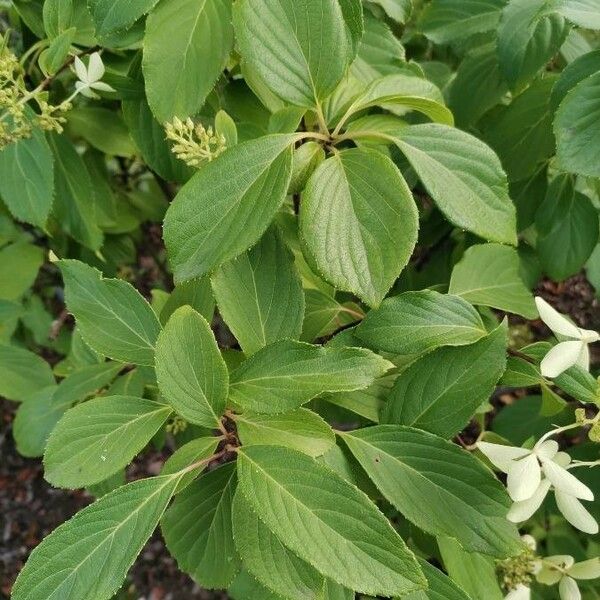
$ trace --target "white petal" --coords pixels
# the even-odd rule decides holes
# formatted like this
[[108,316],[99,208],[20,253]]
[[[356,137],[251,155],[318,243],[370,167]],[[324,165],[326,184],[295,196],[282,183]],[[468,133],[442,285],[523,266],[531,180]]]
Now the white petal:
[[555,490],[555,497],[558,508],[568,522],[576,528],[586,533],[593,534],[598,533],[599,529],[598,524],[595,519],[586,509],[578,499],[572,496]]
[[584,342],[581,350],[576,364],[586,371],[589,371],[590,365],[590,356],[588,344]]
[[100,55],[98,52],[95,52],[89,56],[88,75],[90,82],[97,82],[104,76],[105,68]]
[[518,584],[516,588],[512,590],[505,596],[505,600],[531,600],[531,592],[530,588],[522,584]]
[[559,582],[562,576],[562,572],[556,569],[554,569],[545,564],[542,568],[536,575],[536,580],[540,583],[551,586]]
[[481,441],[476,445],[480,450],[497,468],[506,473],[514,460],[521,458],[531,453],[531,450],[519,447],[515,447],[499,444],[495,444]]
[[571,463],[571,458],[569,454],[563,451],[559,452],[554,456],[552,460],[557,464],[563,468],[567,466]]
[[541,362],[541,372],[544,377],[554,378],[572,366],[577,363],[584,343],[580,341],[570,341],[566,342],[562,342],[554,346],[546,355]]
[[595,579],[600,577],[600,558],[597,557],[592,559],[576,563],[569,570],[569,575],[574,578],[582,580]]
[[542,468],[546,476],[551,482],[556,490],[584,500],[594,500],[594,493],[584,484],[568,471],[557,464],[553,461],[543,461]]
[[561,314],[557,311],[541,297],[535,297],[535,302],[541,319],[553,332],[576,339],[579,339],[581,334],[579,328],[573,324]]
[[554,440],[547,440],[536,446],[535,451],[536,455],[542,460],[544,459],[549,460],[554,458],[558,452],[559,448],[558,443]]
[[600,340],[600,333],[593,330],[589,330],[580,328],[581,339],[587,343],[592,343],[596,342]]
[[75,56],[74,61],[74,66],[75,72],[80,81],[85,82],[83,83],[88,83],[88,75],[87,70],[82,60],[77,56]]
[[559,592],[561,600],[581,600],[582,597],[576,581],[570,577],[565,576],[560,580],[559,587]]
[[508,512],[507,517],[508,520],[514,523],[520,523],[530,518],[539,508],[543,502],[549,490],[551,483],[545,478],[540,484],[532,497],[526,500],[514,503]]
[[532,497],[540,484],[541,478],[541,470],[536,455],[532,454],[513,462],[508,470],[507,485],[507,489],[510,496],[514,501],[521,501],[526,500]]
[[537,547],[537,543],[534,537],[528,534],[525,534],[521,536],[521,541],[523,541],[527,547],[534,551],[535,551]]
[[116,90],[109,85],[103,82],[94,82],[90,84],[91,88],[96,90],[108,92],[115,92]]

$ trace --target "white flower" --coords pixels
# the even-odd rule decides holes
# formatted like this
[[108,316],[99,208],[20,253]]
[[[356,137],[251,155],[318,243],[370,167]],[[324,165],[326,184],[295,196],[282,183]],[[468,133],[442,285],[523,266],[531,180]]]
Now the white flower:
[[[571,495],[555,487],[554,492],[557,505],[560,511],[569,523],[585,533],[594,534],[598,533],[599,527],[595,519],[586,509],[576,496]],[[532,496],[528,499],[514,503],[507,514],[508,521],[519,523],[528,519],[538,510],[552,486],[550,479],[543,478]],[[559,451],[552,461],[560,467],[566,468],[571,460],[568,454]]]
[[558,555],[545,558],[542,562],[542,567],[536,576],[538,582],[547,585],[552,585],[559,584],[559,593],[561,600],[581,600],[581,594],[577,584],[576,580],[588,580],[600,577],[600,558],[596,558],[576,563],[574,561],[573,557],[566,555]]
[[576,364],[589,371],[590,358],[588,344],[600,341],[600,336],[597,332],[580,328],[572,323],[540,297],[536,297],[535,301],[541,319],[559,338],[567,338],[569,341],[561,341],[551,349],[541,362],[541,372],[544,377],[554,378],[569,368]]
[[507,489],[510,496],[514,501],[524,501],[532,498],[539,490],[542,480],[542,472],[555,489],[582,499],[593,500],[594,496],[590,489],[578,480],[554,459],[558,453],[558,445],[556,441],[541,438],[532,449],[521,448],[483,442],[479,442],[477,446],[496,467],[507,474]]
[[517,587],[512,590],[505,596],[505,600],[531,600],[531,591],[529,587],[523,584],[518,584]]
[[89,62],[87,68],[81,59],[76,55],[74,59],[74,66],[75,72],[79,80],[75,84],[76,91],[88,97],[93,98],[98,97],[92,90],[106,91],[111,92],[115,91],[111,86],[100,81],[104,74],[105,68],[100,55],[97,51],[89,56]]

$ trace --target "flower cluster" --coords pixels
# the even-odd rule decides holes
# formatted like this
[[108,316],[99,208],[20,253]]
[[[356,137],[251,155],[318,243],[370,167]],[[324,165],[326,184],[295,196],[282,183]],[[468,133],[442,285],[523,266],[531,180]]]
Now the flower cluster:
[[[22,69],[17,58],[8,48],[6,38],[0,38],[0,150],[12,142],[31,136],[33,129],[37,127],[46,130],[61,132],[64,121],[63,113],[69,109],[71,104],[67,101],[55,106],[48,103],[48,94],[41,85],[30,92],[26,87]],[[37,104],[37,111],[33,110],[32,103]]]
[[205,162],[209,162],[224,152],[226,148],[226,140],[224,136],[213,131],[212,127],[205,128],[202,124],[196,124],[189,118],[183,121],[176,117],[171,122],[165,124],[166,137],[173,142],[172,152],[180,159],[190,166],[199,167]]

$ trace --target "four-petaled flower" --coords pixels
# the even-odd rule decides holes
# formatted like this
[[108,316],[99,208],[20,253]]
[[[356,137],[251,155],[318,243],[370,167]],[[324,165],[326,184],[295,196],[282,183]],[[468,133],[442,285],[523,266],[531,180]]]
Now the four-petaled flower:
[[588,345],[600,340],[600,334],[594,331],[577,327],[540,297],[536,297],[535,301],[541,319],[559,338],[559,343],[548,352],[541,362],[541,372],[544,377],[554,378],[569,368],[576,364],[589,371],[590,355]]
[[559,584],[559,593],[561,600],[581,600],[582,596],[577,584],[576,580],[588,580],[600,577],[600,558],[596,558],[576,563],[572,556],[564,555],[550,556],[542,560],[542,567],[536,575],[537,582],[547,585],[552,585]]
[[89,60],[88,67],[86,67],[82,60],[76,55],[74,59],[74,70],[79,80],[75,82],[76,91],[90,98],[96,98],[98,97],[93,90],[112,92],[116,91],[111,86],[100,81],[105,74],[105,68],[100,55],[97,51],[90,55]]

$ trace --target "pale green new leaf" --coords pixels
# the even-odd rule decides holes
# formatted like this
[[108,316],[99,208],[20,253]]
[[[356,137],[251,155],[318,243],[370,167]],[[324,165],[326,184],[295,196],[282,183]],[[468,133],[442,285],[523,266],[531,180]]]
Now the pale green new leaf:
[[328,348],[289,340],[277,342],[268,346],[256,353],[231,373],[230,392],[230,401],[242,409],[261,413],[276,414],[293,410],[324,392],[349,391],[366,388],[377,378],[391,368],[392,364],[368,350],[359,348]]
[[343,303],[339,302],[332,296],[318,289],[306,289],[305,294],[306,303],[305,316],[302,329],[301,340],[311,342],[321,337],[327,336],[339,329],[363,318],[363,311],[357,304],[349,301]]
[[99,353],[119,361],[152,366],[154,362],[154,350],[160,327],[157,317],[150,306],[133,286],[123,280],[111,279],[103,279],[99,271],[81,262],[74,260],[63,260],[59,262],[65,284],[65,296],[68,309],[75,317],[79,331],[87,344]]
[[466,346],[440,348],[422,357],[400,373],[394,384],[382,414],[382,422],[409,425],[435,433],[448,439],[464,427],[480,405],[489,398],[506,367],[506,326],[500,325],[497,329],[483,339]]
[[161,520],[161,529],[168,548],[177,561],[180,568],[189,574],[204,587],[213,588],[223,588],[229,585],[240,567],[240,562],[234,544],[232,528],[232,504],[237,482],[234,464],[228,464],[207,473],[191,484],[180,494]]
[[37,355],[23,348],[15,346],[0,344],[0,395],[10,400],[17,401],[24,401],[31,395],[36,393],[43,389],[56,383],[49,364]]
[[505,519],[511,502],[503,486],[479,460],[453,443],[421,430],[395,425],[380,425],[359,430],[343,435],[343,439],[380,491],[407,518],[428,533],[453,537],[467,550],[502,557],[518,553],[521,545],[515,525]]
[[451,112],[444,104],[443,95],[437,86],[424,78],[405,74],[393,74],[375,80],[353,101],[347,110],[346,116],[374,106],[380,106],[397,114],[403,114],[408,111],[415,110],[424,114],[434,121],[448,125],[452,125],[454,120]]
[[33,128],[31,137],[16,141],[3,148],[0,152],[0,195],[7,207],[16,219],[44,228],[52,206],[54,194],[54,161],[52,153],[43,133],[39,128]]
[[240,254],[257,241],[267,228],[278,209],[284,201],[291,175],[292,145],[297,136],[286,134],[277,134],[263,137],[236,145],[202,168],[180,191],[168,209],[164,223],[164,236],[175,277],[179,282],[201,276]]
[[125,396],[109,396],[96,398],[78,405],[66,412],[49,437],[44,456],[45,478],[56,487],[73,488],[83,487],[100,482],[127,465],[147,444],[171,413],[169,406],[140,398]]
[[245,354],[250,355],[270,343],[283,339],[298,339],[300,335],[304,316],[304,296],[301,279],[295,266],[293,256],[284,243],[279,231],[274,227],[267,231],[258,244],[239,257],[221,267],[212,278],[212,285],[220,314],[235,336]]
[[417,239],[418,216],[414,200],[400,172],[390,159],[375,150],[365,149],[350,149],[336,154],[322,163],[311,177],[303,193],[300,211],[300,231],[303,247],[325,279],[337,288],[354,293],[372,307],[379,304],[409,260]]
[[519,257],[516,251],[512,248],[498,244],[482,244],[470,247],[454,268],[450,283],[449,293],[459,295],[472,304],[487,306],[533,319],[537,317],[537,313],[531,292],[525,286],[519,272]]
[[314,457],[322,455],[335,446],[335,436],[331,428],[323,418],[308,409],[302,408],[277,415],[264,415],[248,413],[234,416],[240,441],[246,446],[251,445],[275,445],[288,447],[297,450]]
[[152,9],[156,4],[158,0],[89,0],[87,2],[95,27],[96,35],[101,38],[111,34],[120,32],[129,28],[140,18]]
[[500,67],[512,90],[519,90],[529,83],[542,68],[558,51],[569,31],[569,25],[561,15],[546,10],[547,0],[511,0],[503,10],[498,29],[497,47]]
[[114,490],[79,512],[71,519],[58,527],[35,548],[12,589],[12,600],[92,600],[107,600],[115,594],[125,578],[129,568],[153,531],[170,500],[181,476],[176,474],[139,480]]
[[239,490],[235,495],[233,505],[233,528],[236,547],[242,559],[244,566],[259,582],[285,599],[294,600],[304,600],[308,598],[327,600],[329,596],[323,595],[326,579],[314,568],[285,547],[282,543],[261,521],[249,502]]
[[462,298],[429,290],[423,290],[416,292],[408,292],[384,300],[380,307],[369,312],[356,329],[356,335],[371,347],[396,354],[420,354],[441,346],[458,346],[472,343],[484,336],[486,331],[480,316],[474,308]]
[[412,11],[412,0],[371,0],[376,4],[382,7],[387,16],[399,23],[404,24],[410,16]]
[[156,370],[158,385],[162,395],[180,415],[190,422],[208,427],[217,427],[225,407],[228,385],[228,372],[209,324],[201,315],[188,306],[183,306],[173,313],[164,329],[159,336],[156,351]]
[[598,159],[600,148],[600,72],[597,72],[579,83],[569,92],[559,106],[554,123],[554,127],[557,143],[557,156],[561,168],[583,175],[591,177],[600,177],[600,167]]
[[549,10],[554,10],[576,25],[586,29],[600,30],[600,3],[596,0],[550,0],[549,5]]
[[252,446],[239,452],[238,459],[239,488],[262,522],[288,548],[323,574],[337,582],[363,593],[386,596],[403,595],[426,586],[425,580],[415,558],[390,524],[365,494],[325,466],[302,453],[281,447],[267,446]]
[[405,155],[437,205],[451,223],[489,240],[516,245],[516,212],[508,194],[508,182],[498,157],[487,145],[468,133],[439,124],[426,124],[406,127],[400,130],[393,140]]
[[423,12],[419,23],[421,31],[430,39],[437,44],[443,44],[478,33],[490,31],[496,28],[503,8],[508,0],[432,0]]
[[342,9],[338,0],[240,0],[234,6],[234,22],[236,37],[242,57],[258,74],[272,91],[283,99],[294,105],[313,107],[331,93],[344,75],[355,53],[355,27],[349,28],[345,21]]
[[144,49],[142,65],[148,102],[156,118],[161,122],[169,121],[175,116],[183,118],[193,115],[199,111],[226,64],[233,45],[233,28],[231,24],[232,0],[162,0],[147,18],[144,40]]

